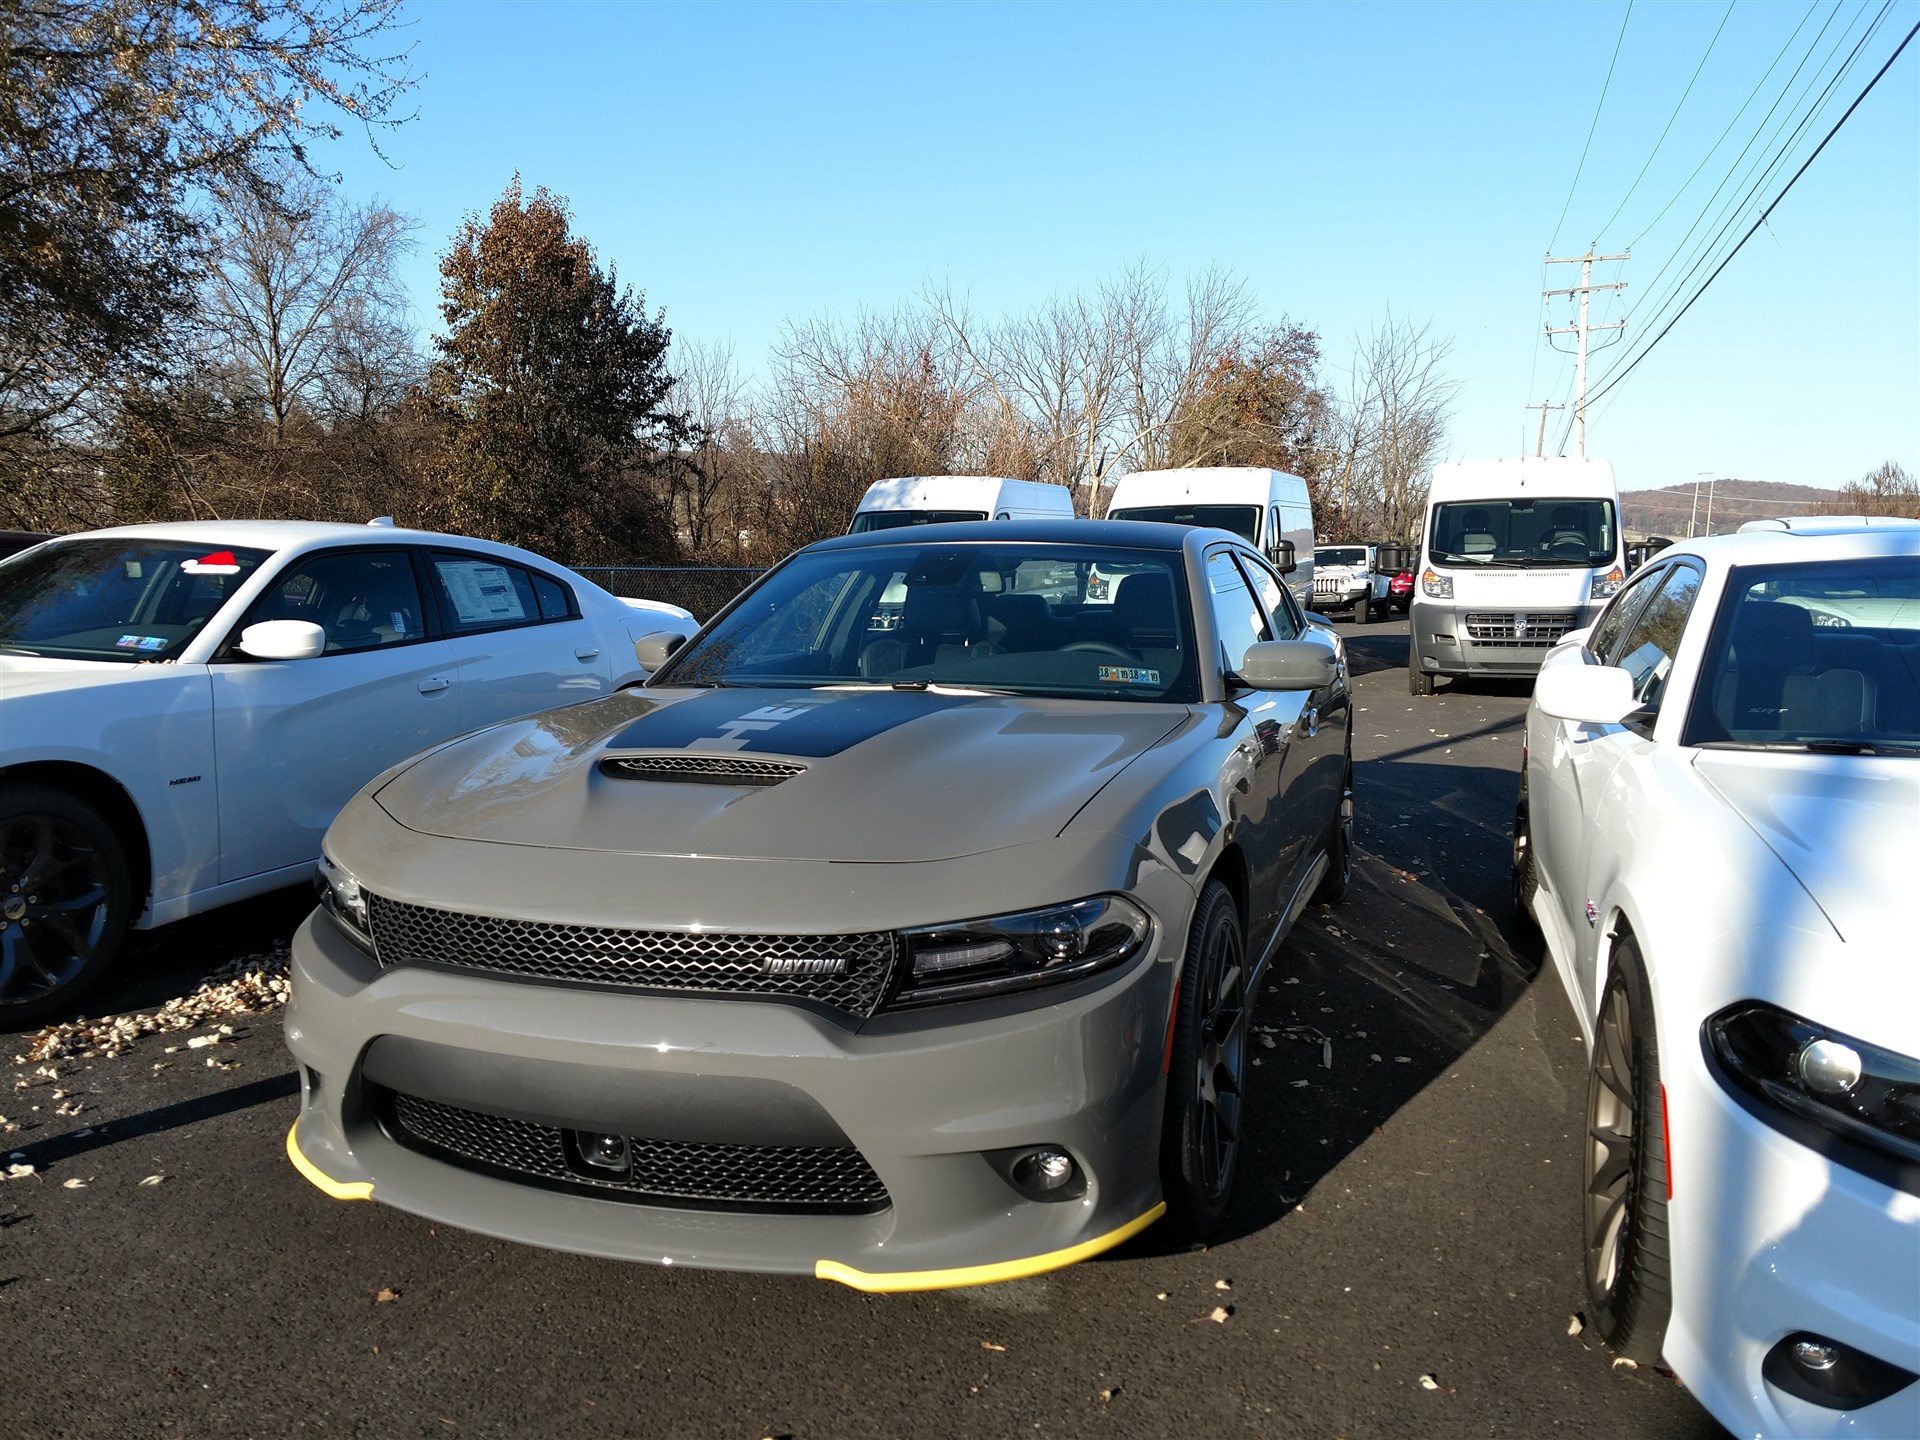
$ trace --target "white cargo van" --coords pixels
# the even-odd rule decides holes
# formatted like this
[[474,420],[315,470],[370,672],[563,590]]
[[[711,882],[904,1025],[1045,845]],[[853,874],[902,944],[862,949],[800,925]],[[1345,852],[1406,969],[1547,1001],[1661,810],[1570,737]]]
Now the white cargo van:
[[906,526],[960,521],[1074,517],[1072,497],[1064,486],[987,476],[919,476],[880,480],[868,488],[851,523],[848,534]]
[[1276,470],[1253,467],[1200,467],[1130,472],[1117,482],[1106,518],[1201,525],[1228,530],[1242,536],[1271,559],[1303,608],[1310,607],[1313,593],[1315,533],[1307,485],[1303,478]]
[[1534,674],[1546,652],[1564,633],[1589,626],[1625,577],[1618,493],[1611,465],[1601,460],[1562,457],[1460,462],[1438,466],[1433,473],[1410,612],[1409,686],[1414,695],[1432,695],[1436,676]]

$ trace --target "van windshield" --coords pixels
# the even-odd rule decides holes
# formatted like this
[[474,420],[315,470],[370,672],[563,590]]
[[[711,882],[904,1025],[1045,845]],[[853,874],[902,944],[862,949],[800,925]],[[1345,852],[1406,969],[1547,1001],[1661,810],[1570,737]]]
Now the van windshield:
[[987,517],[986,512],[953,510],[898,510],[894,511],[868,511],[857,513],[848,532],[854,534],[918,525],[973,521],[984,521]]
[[1257,543],[1261,507],[1246,505],[1188,505],[1177,505],[1128,507],[1111,510],[1107,518],[1118,520],[1130,520],[1191,525],[1228,530],[1253,543]]
[[1614,501],[1603,498],[1538,498],[1529,497],[1447,502],[1434,506],[1428,538],[1429,556],[1436,563],[1532,568],[1604,565],[1615,559],[1618,538]]

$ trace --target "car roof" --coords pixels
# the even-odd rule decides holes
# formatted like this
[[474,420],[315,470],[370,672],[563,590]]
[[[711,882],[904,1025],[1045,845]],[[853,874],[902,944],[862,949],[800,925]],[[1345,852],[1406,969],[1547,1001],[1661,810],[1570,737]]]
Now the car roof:
[[1246,545],[1242,537],[1210,528],[1155,522],[1051,518],[956,522],[898,527],[830,538],[804,548],[808,552],[907,544],[964,544],[1053,543],[1180,552],[1194,533]]
[[1733,534],[1677,541],[1647,558],[1648,567],[1679,555],[1691,555],[1714,566],[1750,565],[1920,555],[1920,521],[1873,517],[1811,516],[1752,521]]

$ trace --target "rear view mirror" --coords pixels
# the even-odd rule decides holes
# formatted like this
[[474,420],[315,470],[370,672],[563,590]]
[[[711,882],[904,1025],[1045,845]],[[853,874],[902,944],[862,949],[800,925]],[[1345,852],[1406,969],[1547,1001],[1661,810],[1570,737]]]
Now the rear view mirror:
[[243,629],[237,647],[241,653],[259,660],[295,660],[313,658],[323,653],[326,643],[326,631],[317,623],[297,620],[275,620],[258,622]]
[[1289,540],[1281,539],[1273,542],[1270,557],[1278,573],[1283,575],[1293,573],[1297,567],[1295,544]]
[[685,642],[685,637],[676,632],[660,631],[641,636],[634,644],[636,658],[641,667],[650,674],[659,669]]
[[1534,702],[1543,713],[1553,718],[1580,724],[1618,724],[1641,708],[1634,693],[1632,677],[1622,668],[1567,663],[1549,666],[1538,672],[1533,693]]
[[1237,672],[1239,678],[1252,687],[1265,690],[1311,690],[1324,688],[1334,683],[1338,676],[1339,661],[1335,652],[1326,645],[1311,641],[1270,641],[1250,644]]

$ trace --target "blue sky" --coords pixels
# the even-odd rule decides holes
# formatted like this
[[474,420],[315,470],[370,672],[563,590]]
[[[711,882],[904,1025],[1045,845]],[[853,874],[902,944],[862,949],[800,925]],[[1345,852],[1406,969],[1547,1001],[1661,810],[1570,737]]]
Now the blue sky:
[[[1174,280],[1218,264],[1246,278],[1269,319],[1285,315],[1321,333],[1327,378],[1343,375],[1355,338],[1391,309],[1453,339],[1450,371],[1462,382],[1448,458],[1531,452],[1535,402],[1567,400],[1573,365],[1540,343],[1541,289],[1576,284],[1577,266],[1542,267],[1542,255],[1628,249],[1633,260],[1595,273],[1630,285],[1621,299],[1596,298],[1594,320],[1629,319],[1629,344],[1642,337],[1705,231],[1685,239],[1719,181],[1772,151],[1774,127],[1800,112],[1881,10],[1883,0],[1661,4],[1606,4],[874,6],[410,3],[420,118],[383,141],[392,169],[351,138],[326,155],[355,199],[377,194],[420,220],[421,250],[406,271],[423,330],[435,323],[436,260],[465,213],[488,208],[514,172],[567,198],[579,232],[665,315],[677,338],[729,342],[751,376],[788,320],[894,306],[932,282],[964,293],[987,316],[1095,285],[1144,258]],[[1633,375],[1589,411],[1588,453],[1612,460],[1623,488],[1692,483],[1698,473],[1837,486],[1887,459],[1920,466],[1920,42],[1918,37],[1731,265]],[[1732,237],[1745,230],[1920,17],[1920,0],[1895,0],[1782,171],[1736,217]],[[1618,40],[1619,55],[1577,187],[1572,182]],[[1625,349],[1594,355],[1597,384]],[[1548,425],[1552,452],[1570,410]]]

